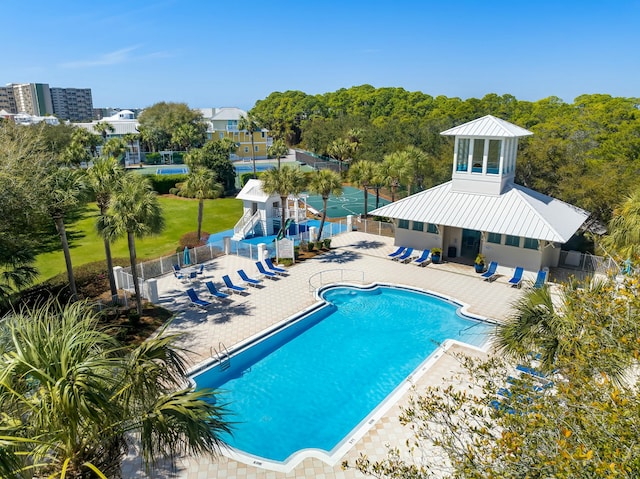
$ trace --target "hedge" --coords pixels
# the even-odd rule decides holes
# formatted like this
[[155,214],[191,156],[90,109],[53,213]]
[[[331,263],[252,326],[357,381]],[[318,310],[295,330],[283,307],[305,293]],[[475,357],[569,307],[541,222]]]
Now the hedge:
[[186,181],[188,175],[184,174],[164,175],[159,175],[149,175],[148,177],[152,184],[153,189],[159,194],[169,194],[171,190],[175,188],[177,183],[180,183]]

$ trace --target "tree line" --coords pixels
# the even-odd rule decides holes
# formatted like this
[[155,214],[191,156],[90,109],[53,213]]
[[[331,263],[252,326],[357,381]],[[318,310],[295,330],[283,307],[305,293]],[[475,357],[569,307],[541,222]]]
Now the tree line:
[[453,139],[441,136],[439,132],[488,114],[501,118],[531,131],[535,134],[520,141],[516,174],[516,182],[590,211],[599,220],[607,222],[611,219],[614,208],[633,189],[640,162],[640,100],[600,94],[582,95],[569,104],[554,96],[533,102],[519,100],[511,95],[488,94],[481,98],[459,99],[407,91],[401,88],[374,88],[367,84],[324,94],[309,95],[299,91],[273,92],[265,99],[257,101],[250,114],[275,137],[286,141],[290,145],[339,160],[382,162],[385,156],[401,151],[410,146],[420,149],[430,158],[430,166],[422,181],[424,188],[450,179]]

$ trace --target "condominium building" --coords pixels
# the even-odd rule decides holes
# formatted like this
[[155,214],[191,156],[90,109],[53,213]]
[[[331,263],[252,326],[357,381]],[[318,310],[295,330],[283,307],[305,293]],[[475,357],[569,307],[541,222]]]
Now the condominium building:
[[77,122],[82,121],[91,121],[93,116],[93,112],[92,93],[90,88],[54,88],[50,88],[54,115],[61,119]]
[[15,113],[25,113],[30,115],[41,116],[51,115],[54,114],[49,85],[41,83],[25,83],[23,84],[10,84],[6,87],[12,87],[15,104]]
[[17,113],[15,101],[13,92],[13,88],[10,86],[6,86],[4,87],[0,87],[0,110],[4,110],[8,113]]

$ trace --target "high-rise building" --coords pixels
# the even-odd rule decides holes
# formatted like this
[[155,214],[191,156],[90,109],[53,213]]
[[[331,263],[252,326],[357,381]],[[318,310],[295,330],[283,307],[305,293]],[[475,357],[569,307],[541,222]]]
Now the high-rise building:
[[15,101],[13,92],[13,88],[10,86],[6,86],[4,87],[0,87],[0,110],[4,110],[9,113],[17,113]]
[[91,121],[93,114],[93,106],[91,89],[87,88],[50,88],[53,110],[53,114],[60,119],[68,120],[76,122],[85,121]]
[[53,115],[53,109],[50,90],[48,84],[38,83],[26,83],[24,84],[10,84],[6,86],[12,87],[17,113],[25,113],[38,116]]

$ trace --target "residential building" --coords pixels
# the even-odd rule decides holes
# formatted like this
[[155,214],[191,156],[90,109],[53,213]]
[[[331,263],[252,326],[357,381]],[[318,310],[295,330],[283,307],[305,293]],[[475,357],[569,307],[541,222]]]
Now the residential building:
[[54,115],[61,119],[75,122],[84,121],[91,121],[93,117],[93,106],[91,89],[87,88],[50,88],[51,97]]
[[[106,117],[99,121],[95,121],[82,123],[76,123],[76,126],[83,128],[94,134],[102,134],[94,127],[99,123],[108,123],[113,129],[113,131],[106,131],[106,140],[117,137],[124,138],[126,134],[138,135],[138,129],[139,123],[135,118],[134,112],[129,110],[122,110],[109,117]],[[135,164],[139,164],[141,161],[139,136],[136,136],[134,141],[128,141],[128,150],[125,157],[125,165]]]
[[471,260],[480,252],[489,261],[496,261],[502,266],[520,266],[533,271],[558,265],[562,243],[567,243],[589,217],[589,213],[579,208],[514,183],[518,138],[528,136],[531,132],[503,120],[489,115],[445,131],[440,134],[455,137],[452,179],[448,182],[374,210],[370,214],[392,218],[396,227],[395,244],[420,249],[441,248],[444,256],[454,260],[458,255]]
[[268,158],[268,149],[272,143],[272,138],[268,136],[268,129],[261,129],[252,133],[245,130],[239,130],[238,126],[241,117],[246,117],[247,112],[238,108],[232,107],[224,107],[220,108],[204,108],[199,110],[208,124],[207,136],[209,140],[216,140],[224,138],[229,138],[235,143],[237,148],[235,154],[231,155],[233,160],[250,160],[252,157],[258,159],[264,159]]
[[12,86],[6,86],[4,87],[0,87],[0,110],[4,110],[9,114],[13,113],[17,113],[14,95]]
[[38,83],[26,83],[22,84],[10,84],[6,86],[12,86],[15,103],[16,113],[24,113],[36,116],[42,116],[53,115],[53,108],[49,86],[48,84]]

